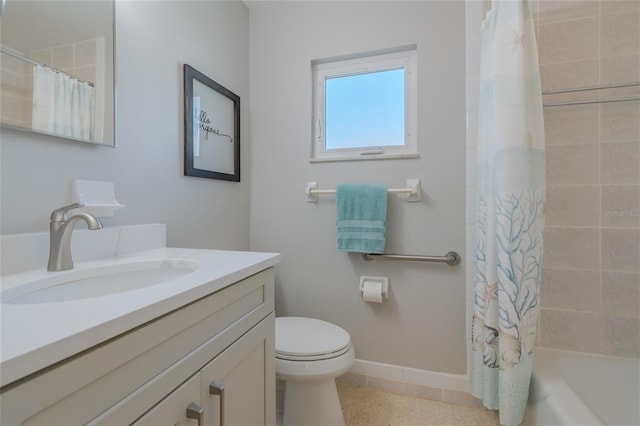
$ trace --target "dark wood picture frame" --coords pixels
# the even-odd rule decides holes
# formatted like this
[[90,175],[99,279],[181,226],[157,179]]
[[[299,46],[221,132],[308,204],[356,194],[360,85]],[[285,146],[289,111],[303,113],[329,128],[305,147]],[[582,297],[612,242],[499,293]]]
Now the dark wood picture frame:
[[190,176],[240,182],[240,97],[187,64],[184,64],[184,141],[185,145],[184,154],[184,176]]

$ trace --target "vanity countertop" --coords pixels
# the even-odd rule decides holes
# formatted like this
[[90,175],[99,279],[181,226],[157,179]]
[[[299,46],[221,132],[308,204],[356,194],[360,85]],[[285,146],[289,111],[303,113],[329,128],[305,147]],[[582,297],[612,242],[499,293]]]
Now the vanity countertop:
[[271,253],[169,248],[159,248],[117,257],[76,263],[74,271],[48,272],[44,269],[2,276],[1,286],[4,291],[28,282],[58,274],[66,274],[75,271],[149,260],[180,259],[194,261],[201,265],[198,269],[188,274],[166,282],[147,287],[103,296],[49,303],[16,304],[4,303],[0,305],[0,329],[1,335],[0,358],[0,386],[4,386],[174,310],[279,263],[280,254]]

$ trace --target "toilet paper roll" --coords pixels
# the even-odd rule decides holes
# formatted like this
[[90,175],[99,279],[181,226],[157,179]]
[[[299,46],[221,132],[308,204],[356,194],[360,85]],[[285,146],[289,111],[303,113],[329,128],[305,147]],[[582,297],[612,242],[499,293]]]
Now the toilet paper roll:
[[369,302],[382,303],[383,299],[383,287],[381,282],[364,281],[362,288],[362,297],[364,301]]

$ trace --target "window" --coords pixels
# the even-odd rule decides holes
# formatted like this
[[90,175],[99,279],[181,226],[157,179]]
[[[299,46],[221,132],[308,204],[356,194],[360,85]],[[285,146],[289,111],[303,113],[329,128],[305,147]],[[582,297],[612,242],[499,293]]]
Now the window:
[[417,157],[416,130],[416,47],[412,46],[394,50],[363,55],[312,61],[314,90],[313,129],[311,161],[365,160],[390,158]]

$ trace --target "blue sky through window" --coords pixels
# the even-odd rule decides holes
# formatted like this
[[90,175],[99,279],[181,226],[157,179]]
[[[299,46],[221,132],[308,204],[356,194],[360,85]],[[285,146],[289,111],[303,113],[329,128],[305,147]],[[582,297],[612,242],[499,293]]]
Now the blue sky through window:
[[361,148],[367,147],[404,145],[405,119],[405,107],[404,69],[396,69],[330,78],[325,80],[325,149]]

